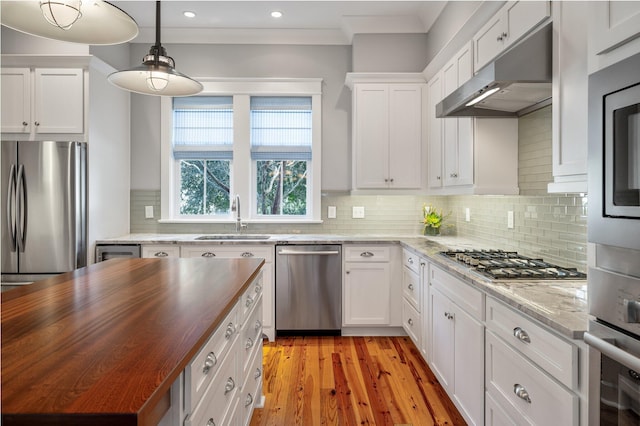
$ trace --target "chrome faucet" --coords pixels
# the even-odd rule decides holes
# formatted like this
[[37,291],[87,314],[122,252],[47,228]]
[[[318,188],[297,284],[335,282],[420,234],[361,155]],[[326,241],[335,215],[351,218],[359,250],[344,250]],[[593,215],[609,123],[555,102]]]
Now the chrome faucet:
[[236,233],[239,233],[242,229],[247,227],[247,224],[243,224],[242,222],[240,208],[240,198],[239,194],[236,194],[235,198],[232,203],[231,210],[236,212]]

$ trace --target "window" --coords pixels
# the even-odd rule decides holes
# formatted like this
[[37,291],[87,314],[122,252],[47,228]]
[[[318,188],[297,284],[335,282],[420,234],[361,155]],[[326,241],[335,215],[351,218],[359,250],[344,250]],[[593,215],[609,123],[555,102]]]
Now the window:
[[200,96],[161,99],[162,145],[161,182],[162,222],[227,222],[235,219],[235,212],[230,211],[231,201],[237,193],[242,200],[240,213],[244,222],[316,222],[320,219],[321,122],[321,79],[266,79],[262,80],[224,79],[203,81],[204,89]]
[[309,171],[308,165],[312,158],[312,102],[310,97],[252,97],[250,102],[251,112],[251,156],[255,163],[256,212],[258,216],[277,216],[281,215],[298,216],[306,216],[308,192],[307,178]]

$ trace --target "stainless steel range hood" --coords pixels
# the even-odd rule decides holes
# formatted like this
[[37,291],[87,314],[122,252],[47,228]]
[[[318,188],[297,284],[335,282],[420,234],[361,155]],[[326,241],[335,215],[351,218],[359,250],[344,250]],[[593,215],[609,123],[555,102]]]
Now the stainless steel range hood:
[[[472,78],[436,105],[436,117],[515,117],[534,110],[549,104],[551,99],[552,65],[552,25],[548,24],[510,48],[495,60],[484,67]],[[487,97],[479,99],[483,95]]]

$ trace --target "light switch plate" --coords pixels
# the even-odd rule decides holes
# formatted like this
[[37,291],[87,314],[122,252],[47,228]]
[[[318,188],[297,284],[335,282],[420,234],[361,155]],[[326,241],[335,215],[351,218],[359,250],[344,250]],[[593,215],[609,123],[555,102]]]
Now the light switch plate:
[[336,206],[328,206],[327,217],[331,219],[335,219],[337,216]]
[[145,206],[145,217],[146,219],[150,219],[154,217],[154,211],[153,206]]
[[470,208],[467,207],[465,210],[465,220],[466,222],[470,222]]
[[364,218],[365,216],[364,206],[354,206],[352,210],[352,218]]
[[512,211],[508,211],[507,214],[507,228],[509,229],[513,229],[514,227],[514,212]]

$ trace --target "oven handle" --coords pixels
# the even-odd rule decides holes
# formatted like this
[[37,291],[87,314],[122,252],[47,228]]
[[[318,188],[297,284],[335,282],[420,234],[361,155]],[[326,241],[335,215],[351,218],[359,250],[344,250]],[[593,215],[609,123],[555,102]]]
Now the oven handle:
[[593,335],[586,331],[583,338],[586,344],[598,350],[603,354],[612,359],[627,367],[640,372],[640,359],[633,355],[600,338]]

